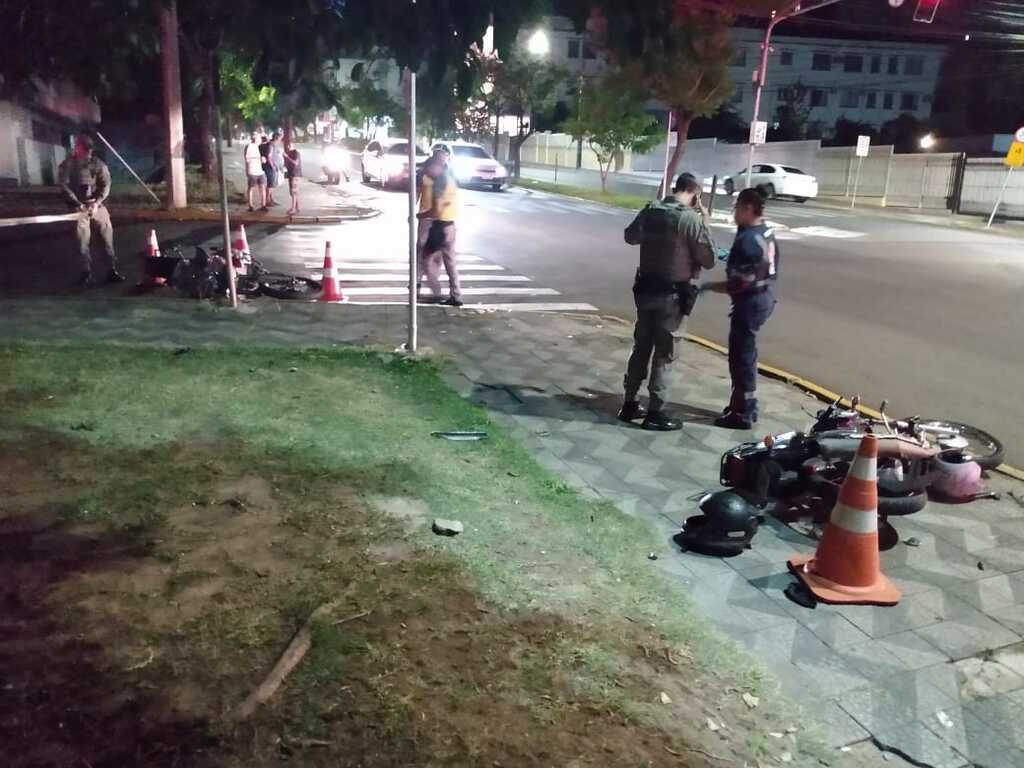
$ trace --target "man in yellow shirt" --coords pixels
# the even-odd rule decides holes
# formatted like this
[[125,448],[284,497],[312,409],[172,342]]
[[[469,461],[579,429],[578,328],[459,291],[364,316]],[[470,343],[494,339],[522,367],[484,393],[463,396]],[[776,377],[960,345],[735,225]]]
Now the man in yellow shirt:
[[[443,303],[457,308],[463,305],[455,252],[456,232],[455,221],[458,210],[458,186],[455,178],[448,166],[448,153],[438,148],[424,167],[420,189],[418,240],[420,271],[425,278],[432,294],[424,303]],[[442,261],[449,279],[450,297],[442,302],[439,274]]]

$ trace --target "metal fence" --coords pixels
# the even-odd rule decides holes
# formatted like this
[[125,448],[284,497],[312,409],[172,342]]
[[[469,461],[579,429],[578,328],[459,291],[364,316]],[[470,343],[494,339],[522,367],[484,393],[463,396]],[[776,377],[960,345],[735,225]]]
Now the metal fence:
[[1008,167],[998,158],[973,158],[967,160],[964,167],[959,203],[959,213],[987,215],[991,213],[1004,183],[1006,183],[1006,190],[998,213],[1000,217],[1011,218],[1024,218],[1024,169],[1017,169],[1010,175]]
[[[871,200],[883,206],[955,211],[977,215],[990,213],[1007,175],[1007,168],[998,157],[969,159],[961,153],[941,153],[895,154],[891,145],[872,146],[866,158],[858,158],[854,147],[821,147],[820,141],[773,142],[755,147],[755,161],[797,167],[817,177],[821,196],[852,198],[855,186],[858,199]],[[746,167],[749,151],[748,144],[724,144],[712,138],[688,141],[683,163],[684,169],[702,177],[730,175]],[[538,165],[576,168],[576,143],[566,134],[534,134],[522,147],[522,162]],[[616,163],[612,171],[642,173],[660,173],[664,166],[666,144],[662,144],[649,153],[632,155],[626,152]],[[1009,218],[1024,218],[1024,169],[1010,175],[1000,215]],[[592,151],[584,147],[583,168],[592,170],[598,168]]]

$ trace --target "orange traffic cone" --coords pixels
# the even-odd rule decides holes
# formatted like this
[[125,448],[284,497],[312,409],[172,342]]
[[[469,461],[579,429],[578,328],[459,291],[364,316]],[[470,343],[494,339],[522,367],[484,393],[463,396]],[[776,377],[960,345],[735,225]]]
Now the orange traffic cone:
[[143,258],[143,277],[137,286],[145,288],[161,286],[167,284],[167,277],[160,274],[161,254],[155,229],[152,229],[148,239],[146,252]]
[[245,230],[244,224],[239,224],[232,234],[232,244],[231,246],[233,263],[237,274],[243,275],[247,274],[247,267],[251,260],[251,254]]
[[323,302],[337,303],[338,302],[344,302],[348,300],[341,291],[338,284],[337,275],[333,263],[331,255],[331,244],[328,240],[325,245],[325,256],[323,268],[322,289],[322,293],[319,300]]
[[811,591],[822,602],[836,604],[855,604],[889,606],[896,605],[901,597],[900,591],[881,573],[878,547],[877,504],[878,499],[876,470],[878,451],[878,438],[868,434],[862,440],[856,456],[840,491],[839,498],[814,556],[793,558],[788,561],[789,568]]

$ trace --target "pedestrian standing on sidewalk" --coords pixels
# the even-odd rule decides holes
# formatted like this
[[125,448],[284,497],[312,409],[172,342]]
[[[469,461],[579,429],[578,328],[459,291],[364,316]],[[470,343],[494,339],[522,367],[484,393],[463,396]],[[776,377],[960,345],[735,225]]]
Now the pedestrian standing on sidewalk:
[[93,227],[98,231],[110,268],[105,280],[109,283],[123,282],[125,278],[118,272],[114,245],[112,224],[105,203],[110,192],[111,176],[109,169],[104,161],[95,156],[93,139],[83,133],[77,137],[73,151],[59,166],[59,183],[68,205],[77,212],[76,234],[82,270],[77,280],[79,286],[84,287],[89,284],[92,275],[91,238]]
[[289,138],[284,141],[284,152],[283,157],[285,178],[287,178],[291,203],[288,214],[294,215],[299,213],[299,200],[298,181],[302,173],[300,153]]
[[269,207],[278,205],[278,202],[274,199],[273,190],[277,183],[277,173],[272,158],[272,144],[269,137],[264,134],[259,149],[261,156],[261,166],[266,179],[266,197],[264,205],[264,210]]
[[284,182],[284,155],[283,132],[279,129],[271,136],[271,145],[270,156],[271,162],[274,168],[275,178],[275,186],[281,186]]
[[247,180],[247,193],[248,211],[253,212],[257,206],[263,211],[267,211],[266,200],[266,188],[267,180],[263,170],[262,157],[258,142],[259,138],[257,132],[252,132],[250,143],[246,145],[243,154]]
[[[715,261],[715,250],[707,222],[708,216],[701,200],[701,185],[692,174],[684,173],[678,177],[671,194],[660,201],[648,204],[625,230],[625,241],[631,245],[640,245],[640,259],[633,287],[637,315],[634,333],[634,342],[624,379],[624,403],[618,415],[619,420],[630,422],[643,418],[642,428],[655,431],[674,431],[682,428],[682,421],[667,414],[664,409],[669,397],[669,374],[686,317],[690,314],[698,293],[696,282],[702,268],[713,268]],[[646,411],[637,399],[644,380],[648,379],[649,407]]]
[[716,422],[716,426],[732,429],[751,429],[758,419],[757,382],[757,334],[772,313],[776,304],[775,287],[778,275],[780,254],[772,227],[763,221],[765,198],[759,190],[747,188],[738,195],[734,215],[738,230],[726,264],[727,281],[705,285],[703,289],[729,293],[732,300],[729,340],[729,365],[732,387],[730,402]]
[[[455,248],[456,238],[455,220],[457,215],[459,190],[457,182],[448,165],[450,159],[446,151],[440,148],[435,150],[431,158],[425,165],[420,186],[420,202],[418,214],[418,242],[420,269],[433,295],[423,303],[442,303],[456,307],[462,306],[460,281],[457,269]],[[442,261],[449,280],[450,294],[448,299],[442,302],[439,274]]]

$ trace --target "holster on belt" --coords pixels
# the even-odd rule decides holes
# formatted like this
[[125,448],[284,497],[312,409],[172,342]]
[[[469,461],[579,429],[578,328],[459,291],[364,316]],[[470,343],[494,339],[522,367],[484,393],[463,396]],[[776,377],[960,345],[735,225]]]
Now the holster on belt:
[[671,282],[660,278],[636,273],[633,288],[635,294],[660,295],[677,294],[679,301],[681,314],[686,317],[692,312],[700,292],[698,286],[688,281],[678,282]]

